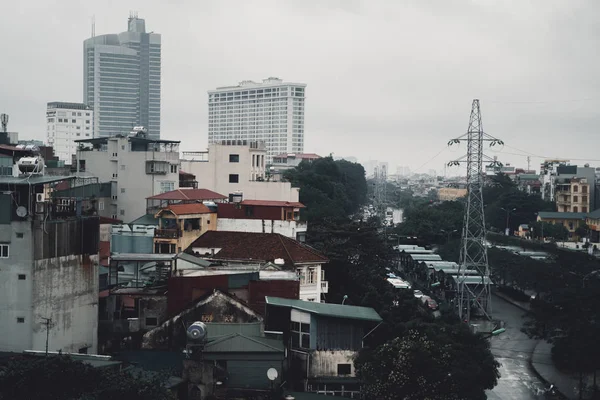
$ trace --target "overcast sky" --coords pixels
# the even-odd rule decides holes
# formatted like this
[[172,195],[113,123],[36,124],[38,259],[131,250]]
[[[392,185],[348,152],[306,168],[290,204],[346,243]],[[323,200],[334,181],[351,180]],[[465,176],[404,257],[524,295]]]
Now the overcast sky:
[[[441,173],[444,163],[459,156],[465,147],[446,150],[448,140],[466,131],[472,98],[481,99],[484,131],[505,141],[506,146],[495,153],[501,161],[526,166],[526,157],[513,155],[524,151],[540,156],[600,160],[598,126],[599,93],[600,1],[564,0],[241,0],[237,1],[159,0],[125,1],[23,0],[3,3],[0,19],[1,54],[0,111],[10,115],[9,130],[20,132],[20,138],[45,139],[45,108],[48,101],[82,101],[83,40],[91,35],[91,16],[96,15],[96,34],[124,32],[130,10],[145,18],[147,30],[162,34],[162,138],[181,140],[183,150],[201,150],[207,147],[207,90],[249,79],[257,81],[270,76],[307,84],[305,131],[306,152],[358,157],[362,161],[377,159],[423,171],[436,168]],[[531,157],[532,167],[539,168],[540,157]]]

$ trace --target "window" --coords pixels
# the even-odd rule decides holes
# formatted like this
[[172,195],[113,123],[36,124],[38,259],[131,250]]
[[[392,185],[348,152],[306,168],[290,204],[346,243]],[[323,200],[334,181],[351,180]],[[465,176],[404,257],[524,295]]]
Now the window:
[[120,191],[121,193],[125,193],[125,188],[121,188]]
[[582,196],[582,202],[587,204],[588,200],[588,196]]
[[20,232],[17,232],[16,235],[17,238],[23,238],[24,236],[24,234]]
[[121,149],[124,150],[125,150],[125,145],[121,145]]
[[120,215],[123,216],[125,215],[125,210],[123,209],[120,210]]
[[164,193],[169,192],[174,190],[174,182],[172,181],[161,181],[160,184],[160,189],[161,193]]
[[239,163],[239,154],[230,154],[229,157],[229,162],[232,163]]
[[17,323],[23,323],[25,322],[25,318],[23,317],[17,317]]
[[292,341],[292,347],[301,348],[310,348],[310,323],[305,323],[291,321],[291,330],[290,330]]
[[24,274],[18,274],[18,280],[26,280],[26,275]]
[[0,244],[0,258],[8,258],[9,256],[9,249],[10,245],[8,244]]
[[299,278],[300,284],[305,284],[305,280],[306,278],[304,273],[304,269],[302,268],[298,268],[297,270],[297,274]]
[[311,268],[313,267],[309,268],[308,267],[308,272],[306,278],[306,283],[309,284],[313,284],[317,283],[317,272],[316,268]]
[[86,120],[85,122],[86,124],[90,124],[90,120]]
[[229,183],[238,183],[239,181],[239,175],[237,174],[229,174]]
[[587,213],[588,212],[588,208],[584,206],[583,208],[582,206],[582,211],[583,213]]
[[99,211],[103,211],[104,209],[104,203],[103,201],[99,201],[98,204],[98,209]]
[[72,119],[72,123],[76,123],[76,119]]
[[76,112],[72,112],[72,116],[76,116]]
[[578,202],[578,196],[573,196],[573,202],[576,202],[574,203]]
[[246,206],[245,209],[245,215],[249,217],[253,216],[254,212],[253,213],[254,209],[253,206]]
[[155,317],[146,317],[145,322],[146,326],[157,326],[158,324],[157,318]]
[[576,185],[574,186],[573,187],[573,192],[577,192],[579,191],[579,187]]
[[120,169],[123,170],[125,170],[126,169],[126,165],[120,165]]
[[578,212],[578,207],[576,206],[573,207],[573,212]]
[[351,364],[347,363],[349,364],[338,364],[337,367],[337,374],[340,376],[347,375],[351,375]]
[[172,164],[171,166],[170,164],[170,172],[173,173],[177,173],[178,171],[178,166],[176,164]]

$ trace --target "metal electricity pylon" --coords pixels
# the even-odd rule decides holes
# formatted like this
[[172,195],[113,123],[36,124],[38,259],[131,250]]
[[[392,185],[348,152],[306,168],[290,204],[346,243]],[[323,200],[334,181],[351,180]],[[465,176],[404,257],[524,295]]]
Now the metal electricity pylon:
[[[483,132],[479,100],[473,100],[467,133],[449,142],[448,146],[462,142],[467,142],[467,154],[455,161],[451,161],[448,165],[458,165],[463,162],[467,164],[467,200],[465,207],[457,282],[457,295],[456,304],[460,318],[468,323],[471,318],[471,308],[474,307],[487,318],[491,320],[491,308],[490,271],[488,261],[486,241],[486,232],[482,189],[484,182],[483,161],[489,162],[496,165],[496,161],[484,155],[483,148],[484,142],[489,142],[490,147],[503,142]],[[474,280],[474,275],[467,275],[466,270],[475,270],[479,273]]]

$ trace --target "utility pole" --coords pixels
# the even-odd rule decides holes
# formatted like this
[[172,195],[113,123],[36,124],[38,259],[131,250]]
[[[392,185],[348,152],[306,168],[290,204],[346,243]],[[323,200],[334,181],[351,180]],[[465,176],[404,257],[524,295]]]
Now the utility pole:
[[42,318],[45,322],[46,328],[46,336],[45,353],[46,357],[48,356],[49,342],[49,334],[51,326],[52,320],[51,318],[46,318],[42,317]]
[[530,170],[530,163],[531,159],[530,156],[527,156],[527,169],[529,173]]
[[[484,181],[483,161],[491,162],[494,168],[501,164],[483,154],[483,144],[488,141],[490,146],[498,144],[502,146],[503,142],[483,132],[479,100],[474,98],[472,106],[467,133],[450,141],[448,145],[457,144],[462,141],[467,143],[467,154],[456,160],[449,163],[449,165],[459,165],[463,162],[467,164],[467,185],[468,195],[465,209],[458,271],[457,298],[458,316],[465,322],[470,323],[470,310],[472,305],[478,308],[491,321],[491,300],[490,273],[488,261],[486,241],[486,231],[482,190]],[[476,285],[470,285],[466,283],[466,270],[476,270],[482,281]]]

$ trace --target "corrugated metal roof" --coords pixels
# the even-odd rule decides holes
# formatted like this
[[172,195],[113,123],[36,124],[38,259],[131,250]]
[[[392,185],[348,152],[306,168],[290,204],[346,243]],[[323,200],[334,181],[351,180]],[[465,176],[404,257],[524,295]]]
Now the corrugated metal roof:
[[159,222],[158,223],[158,219],[155,218],[153,214],[146,214],[130,222],[130,225],[145,225],[158,226]]
[[540,211],[538,214],[539,218],[544,219],[585,219],[587,215],[587,213],[563,212],[548,212]]
[[490,277],[474,276],[466,276],[462,277],[454,276],[453,278],[454,280],[457,284],[464,281],[464,283],[468,284],[469,285],[473,285],[482,284],[482,280],[487,284],[493,284],[493,282],[488,278]]
[[174,260],[177,256],[177,254],[153,254],[121,253],[111,254],[111,261],[170,261]]
[[45,184],[67,180],[72,180],[77,178],[74,176],[60,176],[44,175],[42,176],[20,177],[4,176],[0,176],[0,184],[23,185],[32,185]]
[[275,297],[266,296],[265,299],[268,305],[283,307],[287,307],[314,314],[331,317],[349,319],[373,321],[378,322],[383,320],[373,308],[338,304],[313,302]]
[[239,333],[235,333],[208,342],[204,348],[203,353],[284,353],[284,347],[282,340],[273,339],[257,336],[247,336]]
[[225,336],[229,336],[235,334],[241,334],[245,336],[263,336],[263,321],[256,321],[258,322],[234,323],[206,323],[208,338],[209,340],[213,339],[217,339]]
[[244,200],[240,203],[243,205],[254,206],[262,206],[283,207],[287,207],[302,208],[306,207],[302,203],[298,202],[279,201],[267,200]]
[[415,261],[442,261],[442,259],[440,255],[436,254],[413,254],[409,256]]

